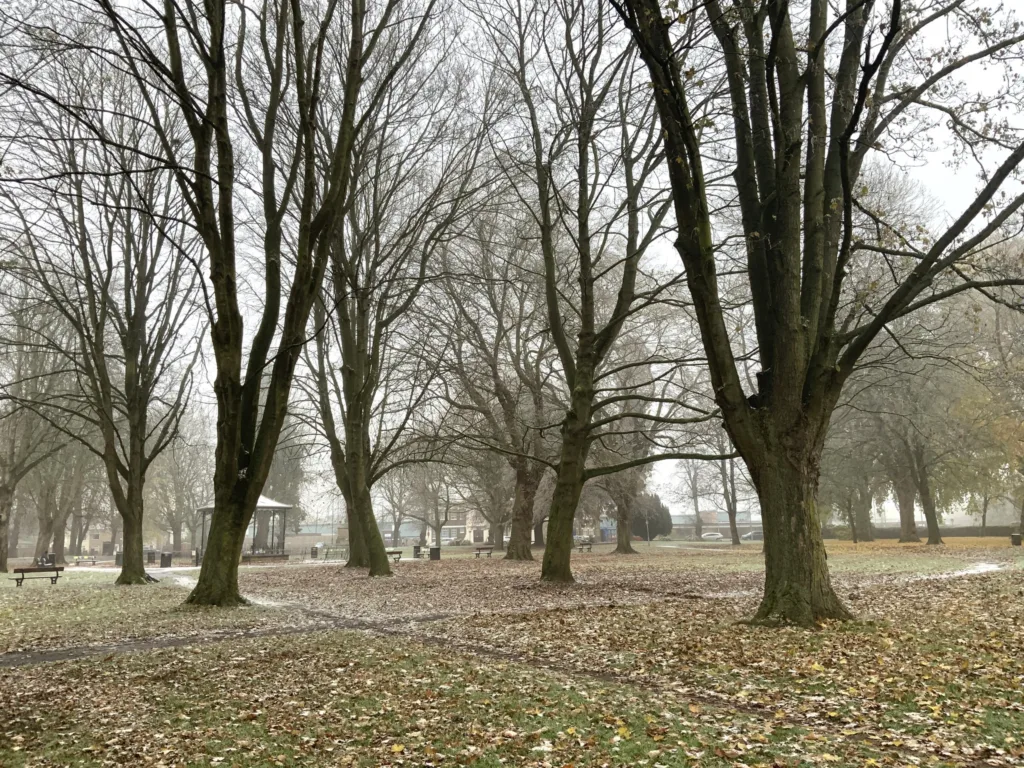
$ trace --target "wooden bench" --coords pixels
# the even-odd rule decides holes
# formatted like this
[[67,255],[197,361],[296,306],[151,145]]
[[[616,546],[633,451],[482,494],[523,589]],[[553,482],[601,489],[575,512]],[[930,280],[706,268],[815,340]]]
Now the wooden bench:
[[475,557],[479,558],[482,554],[486,554],[488,558],[492,557],[493,547],[489,546],[483,546],[481,547],[476,547],[474,551]]
[[88,562],[95,566],[97,563],[97,557],[92,557],[85,556],[81,557],[76,557],[74,561],[74,565],[80,565]]
[[592,542],[578,542],[575,548],[581,553],[585,551],[588,552],[592,552]]
[[386,555],[392,558],[395,563],[399,562],[401,558],[402,554],[402,550],[398,549],[391,550],[386,550]]
[[[61,572],[65,569],[63,566],[33,566],[12,569],[15,576],[12,580],[16,581],[16,586],[21,587],[25,578],[49,578],[52,584],[56,584]],[[26,574],[52,574],[53,575],[30,576]]]

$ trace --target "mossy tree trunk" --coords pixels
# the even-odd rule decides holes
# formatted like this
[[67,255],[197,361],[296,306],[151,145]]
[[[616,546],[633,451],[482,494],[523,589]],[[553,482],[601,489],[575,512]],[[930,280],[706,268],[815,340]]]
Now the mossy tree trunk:
[[804,458],[798,461],[792,456],[775,455],[768,457],[757,468],[751,467],[751,474],[758,492],[764,524],[766,576],[764,595],[754,620],[769,621],[780,620],[805,626],[813,626],[823,619],[848,619],[852,617],[836,595],[831,584],[816,506],[817,478],[817,464]]

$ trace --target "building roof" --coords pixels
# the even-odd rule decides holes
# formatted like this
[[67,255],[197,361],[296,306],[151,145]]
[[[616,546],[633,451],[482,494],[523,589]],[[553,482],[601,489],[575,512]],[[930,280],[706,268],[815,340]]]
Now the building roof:
[[[260,494],[255,510],[288,510],[293,508],[293,505],[282,503],[268,498]],[[197,508],[197,511],[203,512],[212,511],[214,507],[213,503],[208,503]]]

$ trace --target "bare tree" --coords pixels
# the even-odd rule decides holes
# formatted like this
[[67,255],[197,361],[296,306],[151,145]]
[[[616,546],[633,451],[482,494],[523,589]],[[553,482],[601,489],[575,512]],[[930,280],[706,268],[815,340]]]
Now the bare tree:
[[[330,447],[336,481],[346,501],[349,524],[349,567],[368,567],[371,576],[391,574],[373,511],[372,485],[392,468],[428,392],[438,364],[419,353],[423,343],[411,316],[438,257],[463,225],[478,182],[475,169],[482,147],[482,133],[471,107],[472,73],[453,52],[455,41],[447,18],[433,12],[434,0],[420,8],[410,4],[402,13],[423,13],[421,21],[396,24],[382,15],[375,63],[363,77],[373,97],[360,118],[361,134],[353,148],[351,181],[338,204],[345,210],[330,235],[330,270],[314,322],[325,331],[317,335],[316,358],[308,362],[315,376],[321,428]],[[346,105],[328,97],[324,107],[340,117]]]
[[[1018,99],[1018,81],[1010,75],[990,98],[970,102],[956,79],[975,61],[1006,68],[1020,55],[1023,36],[1008,11],[979,26],[964,3],[910,5],[851,0],[838,13],[824,0],[803,4],[711,1],[665,14],[659,0],[612,0],[647,65],[661,121],[678,231],[676,243],[693,300],[716,397],[731,438],[744,459],[760,497],[765,530],[766,583],[756,620],[804,624],[851,617],[831,586],[815,508],[819,463],[829,421],[843,388],[865,351],[897,319],[961,291],[977,291],[994,298],[1022,281],[1018,263],[985,260],[984,246],[1012,223],[1024,199],[1006,188],[1024,157],[1019,130],[993,116]],[[866,210],[887,240],[880,245],[854,238],[855,212],[860,210],[864,162],[894,150],[906,156],[925,151],[918,139],[948,126],[948,139],[982,164],[983,182],[974,201],[950,224],[905,233],[881,211]],[[744,392],[718,281],[718,250],[710,201],[715,183],[731,185],[739,205],[746,285],[754,318],[760,367],[755,393]],[[726,75],[733,124],[727,177],[714,177],[715,157],[704,147],[692,109],[703,93],[690,79],[677,35],[690,35],[695,24],[712,30],[709,49]],[[848,278],[855,263],[877,261],[889,277],[862,291]],[[918,64],[940,48],[950,52],[923,70]]]
[[192,267],[194,247],[181,218],[184,211],[168,172],[153,168],[148,159],[160,146],[144,124],[147,107],[131,81],[104,62],[75,51],[56,59],[45,77],[49,96],[92,117],[105,111],[105,142],[99,142],[77,116],[29,92],[21,104],[19,125],[27,137],[18,147],[19,156],[3,193],[17,222],[3,234],[20,276],[67,331],[66,335],[49,328],[34,328],[33,344],[59,352],[63,367],[74,373],[73,387],[56,390],[34,406],[55,425],[62,425],[70,412],[89,426],[85,429],[61,427],[70,438],[77,439],[103,461],[114,504],[124,520],[124,558],[117,584],[146,583],[142,547],[145,474],[151,463],[173,439],[192,390],[192,370],[198,356],[201,328],[195,323],[200,276]]

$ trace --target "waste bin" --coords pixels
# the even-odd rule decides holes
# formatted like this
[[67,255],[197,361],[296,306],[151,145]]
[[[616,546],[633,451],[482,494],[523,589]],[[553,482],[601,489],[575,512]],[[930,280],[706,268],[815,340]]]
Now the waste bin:
[[414,550],[412,555],[414,559],[419,559],[422,554],[422,545],[413,545],[412,549]]
[[172,561],[173,555],[169,552],[162,552],[160,556],[160,568],[168,568],[172,567]]
[[56,566],[56,553],[46,553],[46,563],[51,566]]
[[429,560],[434,561],[439,561],[441,558],[441,549],[438,545],[437,547],[429,547]]
[[318,559],[319,552],[319,548],[315,546],[313,546],[310,551],[311,553],[311,558],[314,560]]
[[1022,546],[1022,533],[1015,533],[1011,535],[1011,546]]
[[146,552],[146,560],[147,564],[155,564],[157,560],[156,559],[157,552],[154,550],[150,550]]
[[123,566],[123,552],[119,551],[115,553],[115,567],[119,567]]

